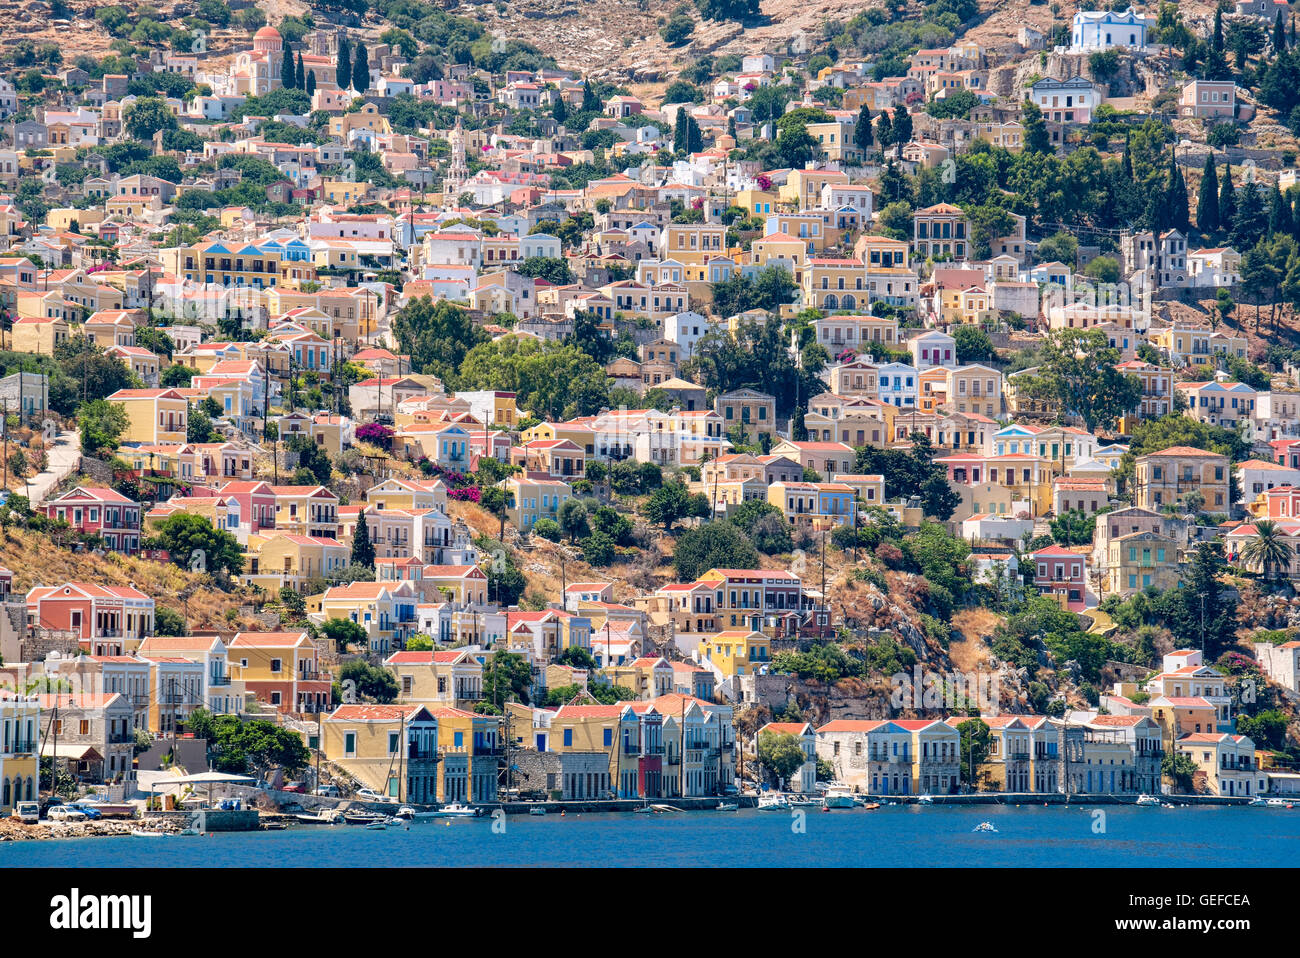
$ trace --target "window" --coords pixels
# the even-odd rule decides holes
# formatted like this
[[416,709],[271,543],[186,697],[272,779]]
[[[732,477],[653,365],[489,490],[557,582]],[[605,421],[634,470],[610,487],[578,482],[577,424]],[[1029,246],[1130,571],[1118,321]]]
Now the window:
[[278,658],[274,658],[270,660],[270,671],[273,673],[279,673],[282,668],[282,660]]

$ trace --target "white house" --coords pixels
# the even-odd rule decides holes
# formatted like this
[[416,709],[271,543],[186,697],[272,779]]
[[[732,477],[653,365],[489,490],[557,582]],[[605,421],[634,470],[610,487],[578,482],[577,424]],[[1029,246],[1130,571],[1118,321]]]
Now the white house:
[[1149,19],[1138,13],[1131,6],[1121,13],[1109,11],[1078,11],[1073,18],[1070,52],[1089,52],[1121,47],[1136,51],[1145,51],[1147,47],[1147,32],[1151,25]]
[[678,345],[686,357],[692,356],[699,341],[711,328],[711,320],[699,313],[688,310],[671,315],[664,320],[664,338]]

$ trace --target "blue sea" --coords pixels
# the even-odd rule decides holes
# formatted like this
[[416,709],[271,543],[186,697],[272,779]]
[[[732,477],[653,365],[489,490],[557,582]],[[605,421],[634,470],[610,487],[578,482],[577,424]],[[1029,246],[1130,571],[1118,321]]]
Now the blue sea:
[[[606,867],[922,867],[945,866],[1002,867],[1067,866],[1227,867],[1294,866],[1300,863],[1300,810],[1212,806],[1162,807],[1018,806],[909,806],[799,813],[753,810],[639,814],[578,814],[449,820],[371,831],[358,826],[300,826],[280,831],[163,838],[123,837],[0,843],[0,867],[173,867],[184,868],[437,866]],[[997,831],[974,831],[987,820]]]

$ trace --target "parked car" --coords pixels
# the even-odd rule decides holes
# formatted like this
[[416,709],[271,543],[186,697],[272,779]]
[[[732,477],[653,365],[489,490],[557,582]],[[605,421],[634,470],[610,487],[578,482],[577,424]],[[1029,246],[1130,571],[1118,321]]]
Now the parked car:
[[49,821],[64,822],[83,822],[87,820],[87,815],[83,812],[70,805],[60,805],[49,808],[47,812],[47,818]]
[[281,787],[281,791],[293,793],[305,794],[307,790],[304,784],[300,782],[290,782]]
[[40,806],[38,802],[32,801],[16,802],[12,816],[18,819],[25,824],[38,824],[40,817]]
[[76,809],[85,815],[90,820],[99,820],[103,818],[103,813],[92,805],[80,802],[74,802],[65,807]]
[[356,792],[355,798],[362,801],[386,803],[393,803],[395,799],[377,792],[368,788],[362,788]]
[[337,785],[329,784],[319,785],[312,794],[322,797],[329,797],[336,798],[341,797],[341,791]]

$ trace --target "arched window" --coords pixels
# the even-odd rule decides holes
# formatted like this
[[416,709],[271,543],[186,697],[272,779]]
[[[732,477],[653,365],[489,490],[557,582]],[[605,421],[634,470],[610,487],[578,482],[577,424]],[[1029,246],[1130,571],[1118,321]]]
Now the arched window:
[[838,298],[833,294],[829,294],[824,299],[823,306],[828,309],[838,309]]

